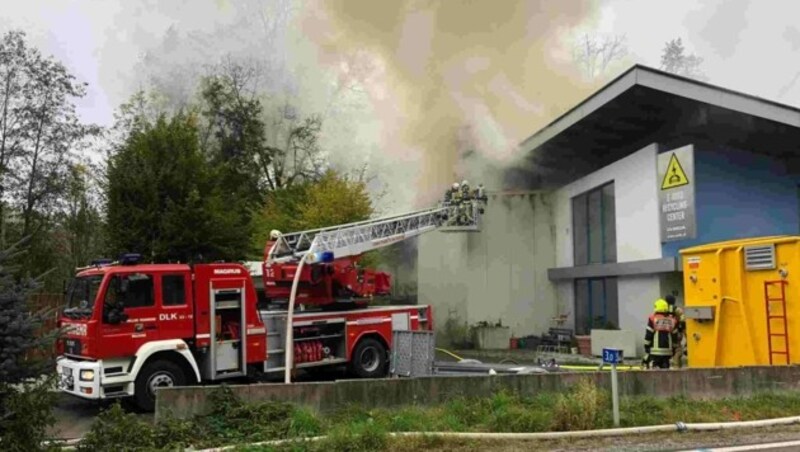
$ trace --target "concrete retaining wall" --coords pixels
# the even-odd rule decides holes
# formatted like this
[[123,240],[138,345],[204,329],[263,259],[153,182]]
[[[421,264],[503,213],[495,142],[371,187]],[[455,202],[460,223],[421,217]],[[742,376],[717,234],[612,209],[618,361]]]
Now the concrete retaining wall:
[[[584,377],[592,378],[600,388],[610,388],[610,372],[584,372],[525,375],[463,376],[431,377],[408,379],[354,380],[312,383],[235,385],[230,387],[241,399],[253,402],[271,400],[293,402],[320,412],[329,412],[348,404],[357,404],[367,408],[387,408],[408,405],[436,405],[458,396],[477,397],[490,396],[503,388],[527,397],[538,393],[563,391]],[[687,369],[668,371],[657,370],[619,372],[620,395],[647,395],[659,397],[682,395],[693,398],[719,398],[748,395],[767,391],[800,389],[800,366],[782,366],[778,367],[748,367],[721,369]],[[174,417],[185,418],[208,411],[207,396],[216,388],[212,386],[198,387],[165,388],[158,391],[156,413],[157,420],[171,412]]]

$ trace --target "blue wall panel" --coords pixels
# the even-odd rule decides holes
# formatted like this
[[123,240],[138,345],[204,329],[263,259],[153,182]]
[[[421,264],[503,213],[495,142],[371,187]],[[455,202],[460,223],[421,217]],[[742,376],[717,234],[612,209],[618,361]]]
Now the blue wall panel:
[[662,244],[663,257],[677,256],[680,249],[699,244],[749,237],[800,233],[800,200],[798,196],[798,185],[800,178],[787,172],[785,165],[778,160],[744,151],[726,148],[694,148],[695,167],[695,193],[697,213],[697,239],[680,241]]

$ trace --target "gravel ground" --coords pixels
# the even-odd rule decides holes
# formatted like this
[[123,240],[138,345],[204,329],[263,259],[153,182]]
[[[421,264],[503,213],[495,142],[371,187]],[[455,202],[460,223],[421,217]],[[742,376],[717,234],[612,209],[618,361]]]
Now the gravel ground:
[[[576,439],[528,441],[510,440],[497,441],[485,440],[449,440],[424,450],[443,451],[520,451],[543,450],[555,452],[604,450],[616,452],[641,451],[682,451],[703,448],[745,445],[796,440],[800,439],[800,425],[719,432],[697,432],[658,434],[604,438],[584,438]],[[400,451],[408,451],[421,449],[421,444],[406,443],[394,443],[391,450]]]

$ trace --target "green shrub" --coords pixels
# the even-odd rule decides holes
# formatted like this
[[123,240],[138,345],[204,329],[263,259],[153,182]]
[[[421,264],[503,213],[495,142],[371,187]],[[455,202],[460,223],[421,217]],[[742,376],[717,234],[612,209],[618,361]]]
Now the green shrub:
[[373,421],[340,426],[329,433],[328,437],[314,444],[314,450],[333,452],[346,452],[375,451],[384,450],[388,442],[388,436],[383,428]]
[[52,409],[57,394],[50,390],[55,381],[52,376],[42,380],[32,383],[23,384],[16,388],[4,384],[0,385],[0,400],[3,406],[0,412],[0,450],[12,452],[40,450],[43,448],[42,443],[45,438],[47,428],[53,424],[55,419],[52,413]]
[[108,409],[101,411],[93,423],[91,428],[77,447],[78,451],[99,451],[110,450],[125,451],[157,449],[157,439],[154,427],[134,414],[125,412],[117,402]]
[[580,430],[586,430],[595,428],[602,409],[604,409],[603,396],[591,379],[583,378],[567,393],[557,395],[553,414],[552,429],[557,431]]
[[311,412],[289,403],[279,402],[244,403],[224,384],[211,393],[210,398],[212,410],[209,414],[195,419],[195,425],[207,438],[232,442],[261,441],[290,438],[300,436],[312,436],[320,434],[322,427],[320,420]]

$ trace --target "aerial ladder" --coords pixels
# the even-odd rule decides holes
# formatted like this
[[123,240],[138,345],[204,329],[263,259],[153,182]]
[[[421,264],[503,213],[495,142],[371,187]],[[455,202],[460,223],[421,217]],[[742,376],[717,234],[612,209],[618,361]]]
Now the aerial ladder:
[[363,254],[436,230],[444,232],[479,232],[487,199],[481,187],[467,198],[455,203],[444,201],[434,208],[376,219],[286,234],[281,234],[274,230],[265,249],[262,275],[265,295],[270,302],[287,303],[287,326],[285,338],[285,357],[286,381],[289,381],[289,370],[292,359],[292,333],[293,317],[298,297],[302,306],[312,305],[322,309],[333,309],[344,306],[362,306],[370,301],[374,295],[388,294],[390,286],[389,275],[358,267],[358,262]]
[[[388,294],[391,286],[390,275],[361,267],[359,262],[364,254],[435,230],[446,232],[479,232],[486,201],[486,196],[476,196],[456,204],[442,203],[434,208],[376,219],[287,234],[275,234],[267,244],[261,269],[265,297],[270,304],[284,304],[290,301],[293,290],[297,290],[301,304],[326,309],[366,304],[375,296]],[[293,289],[296,284],[300,289]]]

